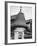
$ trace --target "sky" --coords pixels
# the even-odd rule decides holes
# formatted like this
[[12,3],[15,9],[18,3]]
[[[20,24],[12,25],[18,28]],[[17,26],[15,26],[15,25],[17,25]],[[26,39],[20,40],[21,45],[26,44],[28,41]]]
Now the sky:
[[[23,12],[26,20],[31,19],[32,19],[32,7],[22,6],[22,14]],[[16,15],[18,14],[20,10],[20,6],[10,6],[10,14],[11,16]]]

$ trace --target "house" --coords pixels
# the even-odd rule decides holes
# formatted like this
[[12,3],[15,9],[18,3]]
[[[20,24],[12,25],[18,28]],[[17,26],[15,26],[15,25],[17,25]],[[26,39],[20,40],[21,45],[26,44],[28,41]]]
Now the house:
[[11,38],[14,39],[23,39],[32,38],[32,19],[26,20],[25,21],[24,12],[23,14],[20,7],[20,10],[18,14],[13,16],[11,16]]

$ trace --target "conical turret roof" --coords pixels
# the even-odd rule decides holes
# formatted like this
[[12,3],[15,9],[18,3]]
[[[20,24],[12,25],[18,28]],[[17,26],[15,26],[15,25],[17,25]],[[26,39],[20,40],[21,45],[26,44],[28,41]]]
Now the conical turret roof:
[[20,8],[20,12],[16,15],[16,20],[15,20],[13,24],[12,22],[12,26],[22,26],[27,27],[26,21],[24,16],[24,12],[23,14]]

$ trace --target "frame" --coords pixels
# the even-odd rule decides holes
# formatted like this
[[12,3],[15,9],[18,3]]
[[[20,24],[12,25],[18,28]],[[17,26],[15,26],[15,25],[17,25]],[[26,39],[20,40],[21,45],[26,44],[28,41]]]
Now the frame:
[[[29,43],[36,43],[36,3],[33,3],[32,2],[30,3],[30,2],[13,2],[13,1],[5,1],[5,43],[6,45],[12,45],[12,44],[29,44]],[[22,6],[23,7],[23,6],[27,6],[27,7],[33,7],[33,8],[31,8],[32,9],[32,17],[33,17],[33,20],[32,20],[33,22],[32,23],[34,22],[34,24],[32,24],[34,27],[32,27],[32,39],[31,39],[31,42],[30,39],[28,39],[29,40],[29,42],[27,41],[27,39],[22,40],[23,42],[17,42],[17,39],[16,40],[8,41],[12,39],[9,39],[10,37],[9,36],[10,34],[9,33],[11,32],[9,31],[10,29],[8,30],[8,26],[10,28],[10,25],[7,24],[10,24],[10,21],[8,21],[9,19],[8,19],[8,16],[10,18],[10,16],[9,16],[11,14],[11,12],[9,12],[10,11],[10,5],[12,7],[13,6],[14,9],[15,9],[14,6],[16,7],[17,6],[19,7],[19,6]],[[35,8],[33,9],[33,8]],[[13,11],[15,11],[13,10]],[[11,17],[13,19],[13,18]],[[33,29],[33,28],[35,28]],[[34,30],[34,32],[33,31]],[[11,9],[12,10],[12,9]],[[35,20],[35,21],[34,21]],[[29,22],[28,22],[29,23]],[[16,26],[15,26],[16,27]],[[23,27],[23,26],[22,26]],[[8,38],[9,37],[9,38]],[[26,40],[26,41],[25,40]],[[33,41],[32,41],[33,40]]]

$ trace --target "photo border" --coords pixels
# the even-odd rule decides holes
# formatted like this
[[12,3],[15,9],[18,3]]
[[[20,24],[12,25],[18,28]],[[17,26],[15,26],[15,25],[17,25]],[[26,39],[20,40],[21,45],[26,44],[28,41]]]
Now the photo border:
[[[22,2],[10,1],[5,1],[5,45],[9,45],[16,44],[27,44],[36,43],[36,3],[28,2]],[[8,20],[7,21],[8,17],[8,14],[7,16],[8,12],[8,3],[16,3],[20,4],[18,3],[23,4],[34,4],[35,6],[35,42],[27,42],[23,43],[25,42],[21,43],[8,43],[8,39],[6,38],[8,38],[7,34],[8,32],[7,31],[8,27],[7,29],[8,22],[7,24]]]

